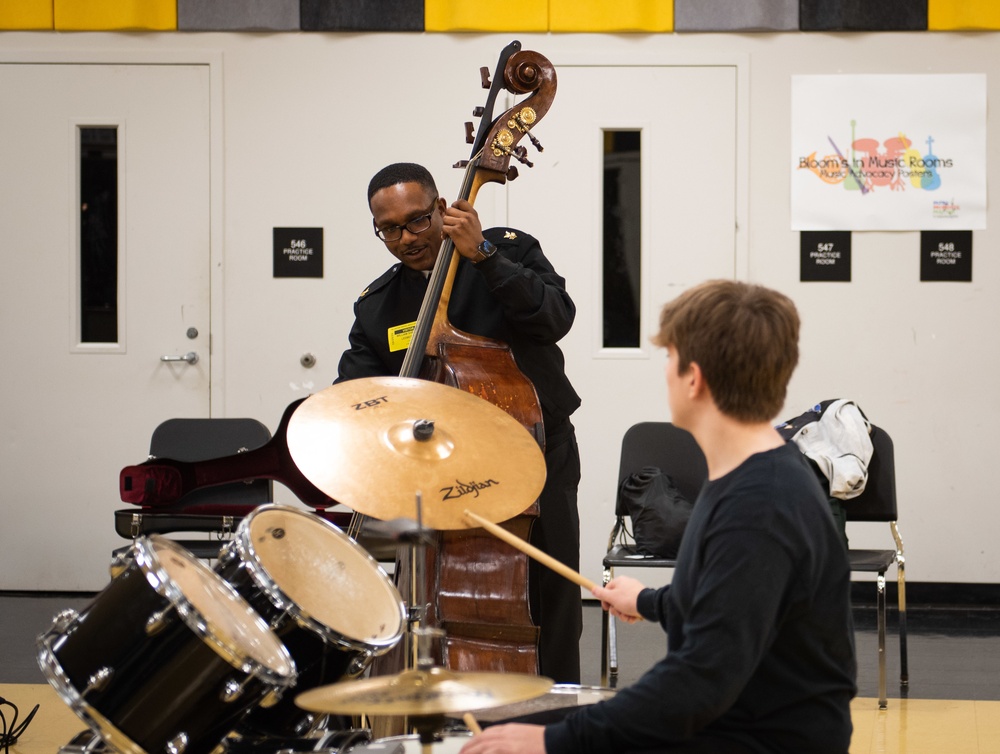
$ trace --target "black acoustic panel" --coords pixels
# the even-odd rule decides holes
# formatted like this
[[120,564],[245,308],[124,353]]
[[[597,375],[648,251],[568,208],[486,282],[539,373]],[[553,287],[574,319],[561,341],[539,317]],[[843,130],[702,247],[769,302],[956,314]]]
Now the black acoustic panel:
[[800,0],[799,20],[801,31],[925,31],[928,27],[928,0]]
[[300,21],[302,30],[309,31],[424,31],[424,0],[300,0]]

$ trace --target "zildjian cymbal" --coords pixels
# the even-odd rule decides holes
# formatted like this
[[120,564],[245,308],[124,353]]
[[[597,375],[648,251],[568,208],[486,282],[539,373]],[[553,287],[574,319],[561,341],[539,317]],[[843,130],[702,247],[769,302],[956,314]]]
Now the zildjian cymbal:
[[307,398],[293,413],[287,428],[287,444],[292,459],[306,478],[327,495],[363,514],[386,521],[398,518],[418,519],[416,499],[420,493],[422,525],[439,530],[471,528],[463,513],[466,508],[494,523],[504,521],[524,511],[539,497],[546,475],[544,456],[533,436],[517,420],[484,399],[455,388],[425,380],[397,377],[370,377],[338,383]]
[[397,675],[376,677],[357,681],[346,681],[306,691],[296,697],[295,704],[301,708],[320,713],[349,715],[376,714],[417,716],[450,714],[505,705],[542,696],[552,687],[553,681],[544,677],[514,673],[458,673],[439,667],[410,670]]

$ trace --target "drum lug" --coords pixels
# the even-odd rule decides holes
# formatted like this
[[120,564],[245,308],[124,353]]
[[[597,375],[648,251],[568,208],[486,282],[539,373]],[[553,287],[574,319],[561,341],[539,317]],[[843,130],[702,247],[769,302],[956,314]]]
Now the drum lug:
[[74,622],[78,619],[79,613],[73,609],[64,609],[55,615],[53,619],[52,631],[60,633],[65,632],[70,626]]
[[245,682],[241,683],[235,679],[229,679],[226,683],[220,696],[221,700],[226,703],[230,703],[235,701],[243,694]]
[[86,697],[90,692],[95,691],[99,692],[104,690],[113,676],[114,672],[112,668],[105,666],[95,672],[88,680],[87,685],[80,695]]
[[272,707],[282,700],[282,693],[280,689],[274,688],[269,691],[260,702],[259,706],[264,709]]
[[113,580],[124,574],[131,560],[131,552],[129,552],[113,554],[109,568],[109,574]]
[[310,733],[316,721],[315,715],[311,714],[307,714],[292,728],[296,736],[303,737]]
[[188,735],[182,732],[169,741],[165,746],[165,749],[168,754],[183,754],[187,747],[188,743]]
[[[289,618],[290,612],[286,610],[276,613],[269,622],[269,626],[271,630],[277,633]],[[298,616],[292,615],[291,617],[297,627],[311,630],[309,624],[301,620]]]
[[364,653],[354,657],[351,661],[346,673],[350,676],[356,676],[364,672],[372,660],[372,655],[369,653]]
[[222,568],[227,567],[236,556],[233,540],[221,540],[225,543],[221,545],[217,561],[219,567]]
[[162,630],[167,625],[167,619],[173,607],[173,604],[160,611],[153,612],[146,621],[145,631],[148,636],[154,636]]

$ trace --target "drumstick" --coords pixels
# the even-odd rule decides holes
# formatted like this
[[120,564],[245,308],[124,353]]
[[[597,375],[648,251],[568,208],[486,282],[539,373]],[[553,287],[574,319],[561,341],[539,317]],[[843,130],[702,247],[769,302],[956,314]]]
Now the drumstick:
[[463,720],[473,735],[479,735],[482,733],[482,729],[471,712],[468,712],[463,715]]
[[469,510],[464,510],[464,516],[517,549],[574,583],[589,590],[593,590],[596,584],[559,561],[499,526],[485,519]]

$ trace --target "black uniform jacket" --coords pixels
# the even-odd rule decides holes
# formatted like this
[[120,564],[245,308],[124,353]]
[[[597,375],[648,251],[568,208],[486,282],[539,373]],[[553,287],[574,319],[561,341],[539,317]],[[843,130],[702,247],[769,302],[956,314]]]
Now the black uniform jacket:
[[[565,280],[555,272],[536,239],[518,230],[492,227],[483,233],[499,249],[495,255],[476,264],[461,257],[449,305],[449,319],[457,329],[508,343],[519,368],[535,386],[542,406],[547,431],[555,430],[580,404],[580,399],[564,372],[564,356],[556,343],[569,332],[575,316],[575,306],[565,288]],[[336,382],[363,377],[399,375],[406,351],[399,339],[400,327],[415,322],[428,284],[424,275],[397,263],[368,287],[354,304],[355,321],[349,335],[350,348],[341,356]]]

